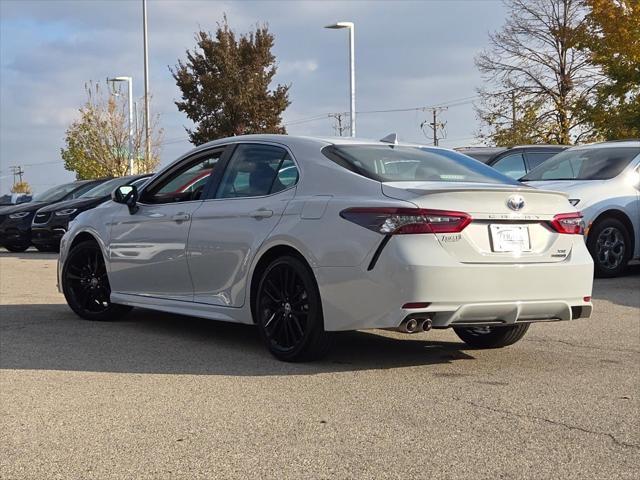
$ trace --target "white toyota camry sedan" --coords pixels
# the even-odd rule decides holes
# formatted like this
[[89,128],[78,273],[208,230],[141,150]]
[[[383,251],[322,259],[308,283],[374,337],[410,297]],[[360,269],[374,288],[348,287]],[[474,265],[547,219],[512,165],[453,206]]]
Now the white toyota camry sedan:
[[140,191],[130,185],[117,188],[110,201],[77,217],[62,240],[58,271],[59,286],[72,310],[89,320],[113,320],[135,307],[256,325],[267,348],[278,358],[289,361],[313,360],[327,351],[334,331],[380,328],[412,333],[450,326],[465,343],[477,348],[501,348],[519,341],[533,322],[576,319],[590,316],[593,264],[582,237],[582,217],[563,194],[526,187],[465,155],[445,149],[398,144],[392,137],[389,141],[263,135],[251,135],[219,140],[197,147],[154,176]]

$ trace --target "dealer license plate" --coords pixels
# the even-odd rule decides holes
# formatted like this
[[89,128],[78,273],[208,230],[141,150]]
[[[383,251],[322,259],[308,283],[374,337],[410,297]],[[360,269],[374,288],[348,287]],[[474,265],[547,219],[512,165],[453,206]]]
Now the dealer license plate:
[[495,252],[524,252],[531,251],[530,239],[528,226],[518,225],[500,225],[490,224],[492,250]]

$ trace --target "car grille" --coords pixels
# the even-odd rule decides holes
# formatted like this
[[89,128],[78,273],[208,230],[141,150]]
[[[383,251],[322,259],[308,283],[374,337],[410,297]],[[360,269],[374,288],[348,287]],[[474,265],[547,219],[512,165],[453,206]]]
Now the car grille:
[[42,212],[36,214],[33,221],[34,224],[46,224],[49,220],[51,216],[51,212]]

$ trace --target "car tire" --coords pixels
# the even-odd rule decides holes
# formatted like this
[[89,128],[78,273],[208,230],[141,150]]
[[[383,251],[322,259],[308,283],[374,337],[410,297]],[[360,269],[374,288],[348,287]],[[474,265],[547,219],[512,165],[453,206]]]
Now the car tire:
[[520,340],[525,335],[529,328],[530,323],[524,323],[515,325],[503,326],[471,327],[473,328],[454,328],[455,334],[468,345],[477,348],[488,349],[505,347],[513,344]]
[[600,220],[592,226],[588,234],[587,245],[589,251],[594,261],[594,266],[595,276],[601,278],[609,278],[618,276],[623,273],[632,254],[631,238],[626,226],[618,219],[609,217]]
[[29,247],[29,245],[3,245],[4,248],[10,252],[16,253],[20,253],[26,251]]
[[78,244],[71,249],[63,266],[61,279],[64,296],[70,308],[81,318],[94,321],[105,321],[116,320],[130,311],[132,307],[110,303],[110,288],[105,263],[100,247],[93,241],[85,241]]
[[316,281],[310,268],[301,260],[293,256],[282,256],[272,261],[262,272],[256,292],[254,307],[254,320],[258,327],[262,340],[269,351],[278,359],[289,362],[299,362],[319,359],[329,351],[332,343],[332,335],[324,330],[323,314],[320,296]]

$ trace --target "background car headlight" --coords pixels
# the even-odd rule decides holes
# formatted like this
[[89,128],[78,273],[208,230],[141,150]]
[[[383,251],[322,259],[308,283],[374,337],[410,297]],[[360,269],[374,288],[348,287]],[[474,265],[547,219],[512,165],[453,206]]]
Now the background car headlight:
[[9,218],[14,219],[19,219],[24,218],[30,215],[33,212],[20,212],[18,213],[11,214],[10,213]]
[[55,213],[56,216],[67,216],[71,215],[77,211],[77,209],[75,208],[68,208],[70,209],[65,209],[57,211]]
[[572,206],[576,206],[580,201],[580,199],[569,199],[569,201]]

